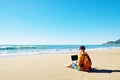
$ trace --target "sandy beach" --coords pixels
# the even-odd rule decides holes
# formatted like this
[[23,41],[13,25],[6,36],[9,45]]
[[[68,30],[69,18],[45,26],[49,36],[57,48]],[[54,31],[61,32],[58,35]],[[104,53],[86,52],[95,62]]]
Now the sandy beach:
[[120,80],[120,49],[114,49],[110,50],[95,50],[87,51],[91,58],[93,65],[92,63],[92,68],[91,72],[87,72],[79,71],[73,69],[67,68],[66,69],[65,64],[70,62],[70,55],[72,54],[76,54],[78,53],[64,54],[50,54],[32,55],[20,56],[4,57],[0,57],[0,80]]

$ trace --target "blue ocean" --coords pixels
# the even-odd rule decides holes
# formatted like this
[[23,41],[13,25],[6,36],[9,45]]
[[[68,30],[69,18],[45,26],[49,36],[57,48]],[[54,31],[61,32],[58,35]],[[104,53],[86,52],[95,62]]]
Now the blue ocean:
[[[0,45],[0,56],[6,56],[21,55],[29,55],[33,54],[31,55],[36,54],[61,54],[66,53],[66,54],[74,52],[78,52],[79,50],[80,45]],[[85,45],[87,51],[88,50],[93,50],[102,49],[100,50],[105,49],[111,49],[120,48],[120,45]]]

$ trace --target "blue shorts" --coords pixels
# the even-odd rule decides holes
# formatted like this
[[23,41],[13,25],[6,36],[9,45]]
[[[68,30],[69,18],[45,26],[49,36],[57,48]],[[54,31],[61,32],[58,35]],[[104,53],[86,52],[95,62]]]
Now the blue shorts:
[[72,63],[72,68],[78,70],[79,70],[77,64],[76,63]]

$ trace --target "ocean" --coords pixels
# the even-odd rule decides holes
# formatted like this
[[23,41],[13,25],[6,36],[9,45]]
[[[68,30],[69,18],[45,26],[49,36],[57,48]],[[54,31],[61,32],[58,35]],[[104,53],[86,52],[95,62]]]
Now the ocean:
[[[38,54],[61,54],[65,53],[68,54],[74,52],[79,52],[79,49],[80,45],[0,45],[0,56],[7,56],[22,55],[29,55],[33,54],[31,55]],[[100,50],[107,49],[111,49],[120,48],[120,45],[86,45],[85,44],[86,50],[93,50],[102,49]]]

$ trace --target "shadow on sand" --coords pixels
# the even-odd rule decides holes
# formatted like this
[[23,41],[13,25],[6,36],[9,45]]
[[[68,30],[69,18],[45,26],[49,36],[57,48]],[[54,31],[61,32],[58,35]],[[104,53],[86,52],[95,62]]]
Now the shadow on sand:
[[92,68],[89,72],[90,73],[109,73],[116,72],[120,72],[120,70],[113,70],[101,69]]

